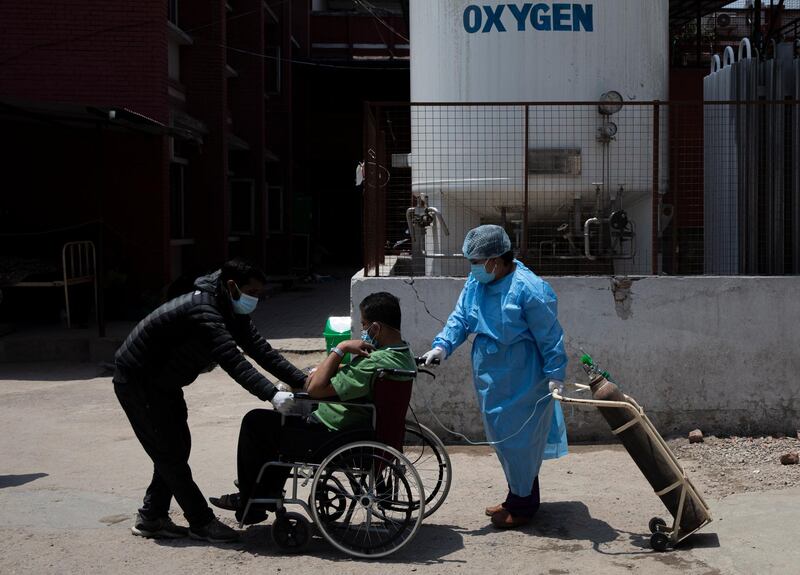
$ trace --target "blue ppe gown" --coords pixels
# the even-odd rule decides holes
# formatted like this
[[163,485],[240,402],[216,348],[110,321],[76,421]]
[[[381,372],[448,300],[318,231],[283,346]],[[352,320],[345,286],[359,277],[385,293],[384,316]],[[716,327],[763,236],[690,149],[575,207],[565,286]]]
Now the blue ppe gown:
[[444,328],[433,341],[433,346],[443,347],[449,356],[471,334],[475,334],[472,352],[473,379],[487,437],[491,441],[500,441],[516,433],[530,417],[535,408],[535,414],[519,433],[494,447],[505,473],[511,492],[516,495],[527,496],[539,471],[542,460],[561,457],[567,454],[566,428],[560,404],[549,396],[548,379],[564,380],[567,361],[563,340],[563,331],[557,319],[557,298],[550,285],[515,259],[516,270],[499,280],[488,284],[480,284],[470,275]]

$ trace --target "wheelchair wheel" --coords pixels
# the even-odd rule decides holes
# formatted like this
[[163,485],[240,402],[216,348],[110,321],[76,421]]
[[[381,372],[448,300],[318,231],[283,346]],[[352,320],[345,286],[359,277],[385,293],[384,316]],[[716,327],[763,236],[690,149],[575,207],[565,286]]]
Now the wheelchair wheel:
[[310,498],[310,507],[315,507],[320,518],[323,523],[329,523],[340,519],[346,510],[347,506],[347,500],[343,494],[345,492],[344,487],[338,478],[334,476],[333,470],[328,470],[321,479],[319,486],[314,495],[314,498]]
[[[424,492],[421,480],[413,466],[403,455],[391,447],[376,442],[364,441],[345,445],[334,451],[320,464],[311,486],[311,500],[316,503],[311,508],[313,518],[322,535],[339,550],[356,557],[369,558],[384,557],[398,550],[414,538],[424,516]],[[320,501],[344,501],[344,507],[328,514]]]
[[452,468],[449,456],[443,443],[435,433],[425,426],[415,421],[406,421],[406,432],[403,453],[417,471],[422,481],[426,497],[425,506],[425,517],[429,517],[442,505],[449,492],[452,479]]
[[286,512],[276,516],[271,528],[271,538],[275,545],[287,553],[297,553],[307,546],[311,538],[311,525],[307,518],[301,514],[293,512]]

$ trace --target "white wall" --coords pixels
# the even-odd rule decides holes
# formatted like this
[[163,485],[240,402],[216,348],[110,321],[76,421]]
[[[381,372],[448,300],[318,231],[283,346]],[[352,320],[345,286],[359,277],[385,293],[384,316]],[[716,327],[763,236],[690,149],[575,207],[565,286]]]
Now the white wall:
[[[792,432],[800,427],[800,355],[797,351],[800,277],[561,277],[547,278],[559,297],[559,317],[564,329],[569,357],[568,380],[586,382],[578,362],[583,350],[610,372],[621,388],[639,402],[664,435],[683,434],[697,427],[708,433]],[[463,285],[464,278],[365,278],[359,274],[352,279],[351,296],[357,320],[359,302],[370,292],[389,291],[400,298],[403,311],[403,334],[418,356],[425,352],[451,310]],[[469,360],[470,343],[465,344],[438,369],[435,382],[421,374],[414,392],[413,405],[419,418],[429,424],[433,420],[424,405],[428,404],[445,424],[475,439],[484,439],[474,398]],[[571,441],[610,437],[607,425],[594,410],[565,408]],[[447,441],[454,439],[441,431],[440,436]]]
[[[668,0],[611,0],[578,2],[579,6],[592,11],[592,30],[579,27],[564,31],[554,30],[552,17],[547,30],[535,29],[531,14],[520,23],[510,7],[525,8],[525,2],[454,0],[440,1],[412,0],[410,6],[411,60],[411,100],[415,102],[592,101],[608,90],[617,90],[628,100],[666,99],[668,77]],[[483,26],[478,31],[470,31],[465,23],[465,16],[478,16],[470,11],[478,11]],[[488,25],[487,10],[494,13],[499,10],[503,31],[495,25]],[[547,14],[554,15],[553,2],[544,2]]]

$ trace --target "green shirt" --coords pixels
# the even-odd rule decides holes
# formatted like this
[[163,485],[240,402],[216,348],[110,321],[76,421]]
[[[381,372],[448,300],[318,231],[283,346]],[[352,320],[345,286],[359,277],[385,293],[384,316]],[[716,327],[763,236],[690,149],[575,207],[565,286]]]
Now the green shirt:
[[[407,343],[384,347],[374,350],[369,357],[358,357],[350,364],[343,367],[330,381],[340,400],[344,402],[371,403],[373,399],[373,382],[375,374],[379,369],[399,369],[416,371],[416,364]],[[348,406],[334,403],[321,403],[315,412],[316,418],[329,428],[336,431],[348,428],[363,427],[372,427],[372,408]],[[402,380],[409,378],[393,377],[392,379]]]

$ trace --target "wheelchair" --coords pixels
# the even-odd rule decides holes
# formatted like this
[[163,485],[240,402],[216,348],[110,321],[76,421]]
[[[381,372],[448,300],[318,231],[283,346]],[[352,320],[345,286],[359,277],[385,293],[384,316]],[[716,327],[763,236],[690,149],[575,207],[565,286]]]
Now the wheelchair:
[[[441,507],[449,491],[452,478],[451,463],[443,443],[432,431],[412,418],[406,419],[414,379],[418,373],[410,370],[383,369],[376,372],[373,385],[374,403],[368,404],[312,399],[305,393],[295,393],[295,399],[316,404],[324,402],[371,409],[373,429],[336,432],[331,440],[317,449],[309,461],[268,461],[261,468],[255,484],[260,484],[266,470],[273,466],[289,468],[288,484],[280,498],[250,497],[241,517],[245,518],[253,505],[275,506],[275,517],[271,530],[272,543],[285,552],[298,553],[308,545],[315,531],[340,551],[357,558],[381,558],[398,551],[413,539],[424,519]],[[299,505],[306,514],[286,510],[289,505]],[[307,499],[300,495],[300,489],[310,484]],[[431,373],[420,368],[419,372],[436,377]]]
[[422,480],[425,495],[424,518],[428,517],[438,510],[445,500],[449,492],[452,480],[452,465],[444,444],[441,440],[432,430],[418,422],[415,417],[406,420],[403,453],[414,467]]

